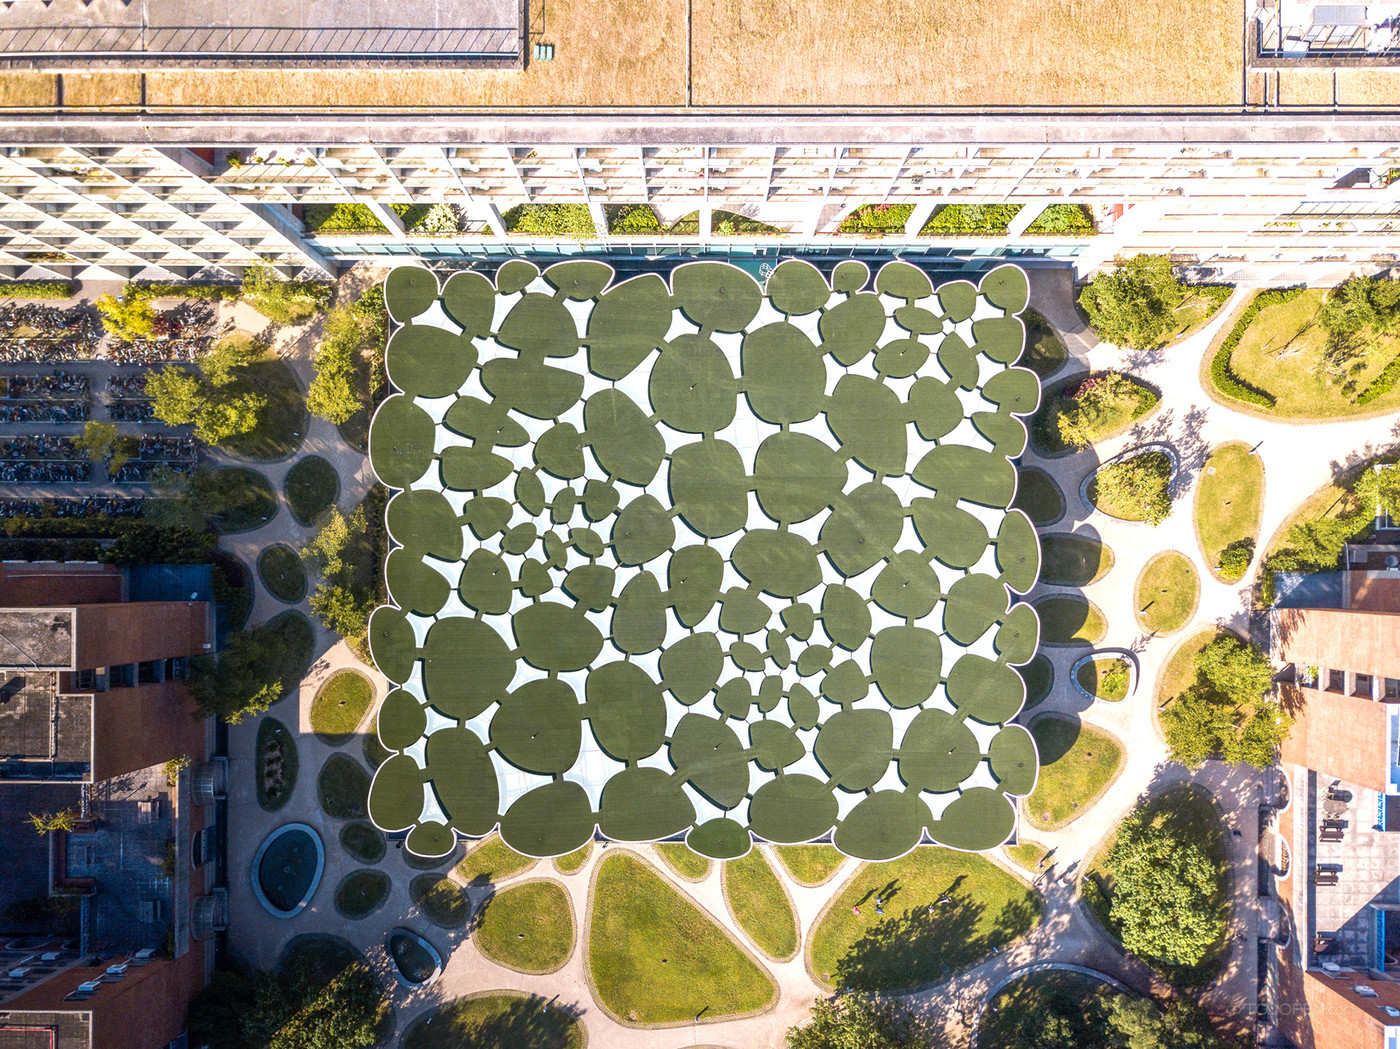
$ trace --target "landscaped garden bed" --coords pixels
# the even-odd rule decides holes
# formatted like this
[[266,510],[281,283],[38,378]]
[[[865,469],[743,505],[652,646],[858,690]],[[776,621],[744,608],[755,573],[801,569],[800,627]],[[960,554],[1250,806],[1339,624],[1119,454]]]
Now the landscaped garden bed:
[[305,597],[307,586],[306,574],[299,556],[289,547],[284,544],[275,544],[264,549],[258,559],[258,573],[266,589],[277,600],[287,604],[296,604]]
[[1093,698],[1109,702],[1118,702],[1126,698],[1132,684],[1133,668],[1124,657],[1107,657],[1088,660],[1080,664],[1075,676],[1080,686]]
[[1265,480],[1262,460],[1241,442],[1232,442],[1214,449],[1205,461],[1195,499],[1195,517],[1196,531],[1205,564],[1223,582],[1235,582],[1244,576],[1253,558],[1259,527]]
[[459,929],[465,926],[470,915],[470,904],[461,887],[449,879],[435,874],[422,874],[413,878],[409,886],[409,894],[413,904],[427,920],[444,929]]
[[1032,709],[1048,698],[1054,682],[1054,668],[1050,660],[1043,654],[1037,654],[1028,664],[1017,668],[1026,685],[1026,699],[1023,710]]
[[291,514],[298,523],[306,527],[316,523],[322,513],[334,504],[339,493],[339,479],[335,468],[326,460],[318,456],[306,456],[293,466],[284,479],[284,490]]
[[581,848],[563,856],[557,857],[553,861],[556,868],[561,873],[566,875],[577,873],[586,863],[592,851],[592,843],[588,843]]
[[746,856],[725,862],[723,866],[722,888],[726,902],[735,920],[764,954],[775,960],[784,961],[796,954],[799,933],[797,920],[782,884],[760,850],[753,847]]
[[1068,586],[1084,586],[1101,579],[1114,565],[1113,551],[1098,539],[1086,535],[1058,534],[1041,536],[1042,565],[1041,576],[1042,582]]
[[1040,527],[1053,525],[1063,518],[1066,507],[1064,495],[1056,483],[1047,472],[1035,467],[1022,467],[1018,473],[1018,491],[1011,507],[1025,511],[1033,523]]
[[1152,411],[1159,402],[1159,394],[1141,380],[1112,371],[1100,371],[1063,380],[1045,389],[1040,406],[1032,419],[1030,429],[1032,442],[1038,453],[1047,456],[1067,454],[1075,449],[1116,436]]
[[808,886],[821,885],[831,878],[846,858],[830,844],[774,846],[774,853],[792,878],[801,885]]
[[349,856],[360,863],[375,864],[382,860],[386,852],[386,843],[384,834],[367,822],[353,822],[345,825],[340,829],[339,842]]
[[333,900],[336,911],[344,917],[354,920],[363,919],[380,909],[388,898],[392,885],[387,874],[373,869],[360,869],[347,874],[337,887]]
[[469,852],[456,868],[457,875],[469,884],[492,884],[525,872],[534,866],[537,861],[532,857],[523,856],[503,843],[498,834],[492,834],[477,843],[469,843]]
[[658,843],[654,848],[665,864],[686,881],[699,882],[709,875],[712,865],[711,860],[696,853],[683,843]]
[[318,796],[321,806],[326,813],[336,819],[351,820],[363,819],[366,814],[366,801],[370,780],[362,765],[346,754],[332,754],[323,766],[317,780]]
[[1158,524],[1171,514],[1171,484],[1174,472],[1173,458],[1165,451],[1155,449],[1117,458],[1097,468],[1085,489],[1086,499],[1096,510],[1121,520]]
[[267,811],[277,811],[287,803],[295,786],[299,765],[295,741],[284,725],[273,717],[264,717],[259,724],[256,741],[255,770],[257,795],[260,806]]
[[1035,372],[1043,381],[1059,370],[1068,359],[1067,349],[1061,336],[1043,315],[1034,310],[1027,309],[1022,316],[1026,329],[1026,349],[1018,364]]
[[1038,830],[1057,830],[1083,815],[1104,793],[1122,770],[1124,759],[1123,747],[1110,733],[1085,724],[1077,717],[1046,713],[1035,718],[1030,727],[1039,753],[1040,769],[1036,789],[1023,801],[1023,810],[1030,825]]
[[1167,551],[1155,555],[1144,567],[1136,582],[1134,600],[1139,624],[1150,633],[1157,634],[1171,633],[1184,627],[1194,612],[1200,595],[1200,582],[1197,571],[1186,556],[1176,551]]
[[489,1049],[581,1049],[585,1043],[585,1031],[576,1014],[541,997],[524,995],[511,991],[493,991],[455,999],[426,1013],[413,1022],[405,1032],[400,1043],[401,1049],[463,1049],[468,1046]]
[[571,903],[565,890],[555,882],[534,879],[493,894],[480,913],[473,933],[478,948],[491,960],[521,972],[543,974],[556,971],[566,963],[573,951],[574,931]]
[[319,687],[313,701],[310,717],[312,729],[323,741],[333,746],[338,746],[348,741],[360,725],[373,699],[373,687],[368,677],[356,670],[346,668],[331,674]]
[[1042,626],[1041,643],[1051,645],[1092,645],[1101,640],[1107,629],[1106,619],[1096,605],[1081,596],[1058,595],[1040,599],[1033,604]]

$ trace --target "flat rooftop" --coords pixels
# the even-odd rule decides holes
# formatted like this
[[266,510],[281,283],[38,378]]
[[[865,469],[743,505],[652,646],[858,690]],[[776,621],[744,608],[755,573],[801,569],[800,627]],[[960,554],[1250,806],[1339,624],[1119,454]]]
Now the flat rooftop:
[[163,0],[138,4],[125,0],[17,0],[0,8],[0,48],[10,63],[41,60],[82,63],[88,59],[137,63],[206,60],[300,62],[450,59],[454,61],[517,62],[524,17],[521,0],[406,0],[381,7],[352,0]]
[[53,608],[26,609],[0,608],[0,668],[39,669],[67,669],[73,666],[73,613],[71,609]]
[[11,779],[78,779],[90,769],[92,740],[93,706],[92,696],[65,696],[58,693],[56,672],[0,670],[0,781]]

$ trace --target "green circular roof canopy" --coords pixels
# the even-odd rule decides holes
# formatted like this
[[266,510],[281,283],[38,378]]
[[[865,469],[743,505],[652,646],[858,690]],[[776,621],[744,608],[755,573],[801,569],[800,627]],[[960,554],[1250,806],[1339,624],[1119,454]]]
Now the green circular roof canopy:
[[395,390],[371,423],[370,462],[395,493],[387,508],[389,605],[374,611],[368,632],[374,660],[395,685],[378,710],[379,741],[392,752],[370,786],[369,815],[384,831],[407,831],[410,852],[446,856],[458,837],[499,831],[508,845],[529,856],[563,856],[597,834],[623,841],[679,838],[717,860],[742,855],[753,837],[792,844],[832,835],[838,848],[863,859],[891,859],[926,841],[966,850],[999,846],[1014,825],[1014,799],[1033,790],[1038,762],[1030,735],[1009,723],[1025,700],[1018,667],[1034,657],[1040,633],[1035,611],[1016,601],[1039,577],[1039,542],[1023,512],[1008,510],[1039,381],[1011,365],[1022,353],[1028,280],[1014,265],[936,288],[918,266],[891,261],[874,275],[859,261],[840,262],[829,281],[808,262],[784,260],[762,288],[744,271],[721,262],[697,262],[615,283],[610,266],[587,259],[541,267],[512,259],[495,274],[455,273],[442,288],[427,270],[400,266],[384,283],[394,331],[385,358]]

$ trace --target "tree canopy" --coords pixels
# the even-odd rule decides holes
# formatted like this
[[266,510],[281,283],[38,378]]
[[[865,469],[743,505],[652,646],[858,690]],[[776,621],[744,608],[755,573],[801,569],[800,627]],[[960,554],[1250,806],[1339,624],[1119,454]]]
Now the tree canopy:
[[[246,630],[230,632],[218,656],[198,656],[192,662],[188,688],[198,707],[198,716],[217,716],[230,723],[237,723],[247,716],[263,712],[296,685],[305,671],[313,639],[275,620]],[[296,614],[306,632],[310,629],[304,618]]]
[[362,659],[368,659],[367,628],[369,615],[381,598],[377,581],[381,575],[376,569],[378,561],[379,523],[382,519],[384,490],[376,486],[361,505],[348,515],[333,507],[316,535],[303,548],[302,557],[321,580],[308,601],[312,611],[328,628],[343,636]]
[[1273,763],[1276,750],[1291,732],[1292,720],[1271,696],[1273,669],[1266,655],[1258,647],[1228,634],[1211,641],[1194,658],[1196,677],[1192,685],[1161,712],[1161,720],[1172,758],[1190,767],[1197,767],[1206,759],[1217,756],[1230,763],[1266,768]]
[[811,1022],[804,1026],[792,1027],[787,1034],[787,1049],[922,1049],[930,1044],[931,1031],[897,1002],[842,990],[830,999],[820,998],[815,1001]]
[[1174,311],[1185,298],[1186,286],[1176,278],[1169,256],[1139,254],[1124,261],[1115,268],[1097,273],[1080,294],[1079,301],[1100,339],[1135,351],[1152,348],[1164,343],[1174,327]]
[[218,444],[240,434],[251,432],[257,427],[267,406],[267,397],[244,387],[242,368],[264,355],[265,348],[251,340],[229,338],[220,341],[201,359],[199,372],[180,366],[168,366],[148,376],[145,388],[152,401],[155,416],[170,425],[193,425],[197,437],[208,444]]
[[102,317],[104,327],[108,333],[121,340],[130,341],[149,338],[154,331],[155,312],[144,297],[124,293],[120,300],[108,293],[99,296],[95,304]]
[[209,985],[191,1002],[188,1023],[192,1044],[208,1045],[212,1049],[365,1049],[376,1044],[384,997],[367,967],[357,960],[326,980],[307,966],[293,966],[278,972],[223,970],[216,972]]
[[245,269],[242,286],[243,298],[263,315],[276,322],[285,324],[298,323],[330,303],[335,287],[328,283],[288,280],[272,268],[265,266],[251,266]]

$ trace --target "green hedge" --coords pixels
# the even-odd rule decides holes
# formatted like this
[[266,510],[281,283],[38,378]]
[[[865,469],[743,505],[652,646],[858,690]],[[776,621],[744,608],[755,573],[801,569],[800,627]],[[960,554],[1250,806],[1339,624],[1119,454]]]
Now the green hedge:
[[1231,365],[1231,356],[1246,331],[1264,308],[1285,303],[1301,294],[1302,288],[1264,290],[1256,295],[1222,343],[1212,359],[1210,371],[1212,381],[1222,393],[1243,402],[1270,409],[1275,406],[1276,398],[1251,384],[1236,374]]
[[912,204],[872,204],[859,207],[842,221],[837,229],[840,234],[871,234],[876,235],[903,234],[914,207]]
[[545,236],[593,237],[598,234],[588,206],[583,204],[522,204],[511,208],[502,215],[502,220],[507,232]]
[[54,561],[63,562],[103,560],[103,544],[97,539],[4,538],[0,540],[0,560],[33,562],[38,561]]
[[994,236],[1005,234],[1010,223],[1023,205],[989,205],[951,204],[938,207],[920,232],[920,236],[963,235]]
[[1091,212],[1087,206],[1078,204],[1053,204],[1046,207],[1042,213],[1023,231],[1028,235],[1076,235],[1093,234],[1097,232],[1093,221]]
[[241,293],[241,286],[236,284],[185,283],[161,282],[132,282],[126,286],[125,295],[140,299],[169,298],[183,298],[213,300],[228,300],[237,299]]
[[74,282],[58,280],[48,281],[30,280],[26,281],[0,282],[0,298],[66,299],[74,296],[76,289]]
[[1368,405],[1393,389],[1400,380],[1400,356],[1397,356],[1386,366],[1380,374],[1357,395],[1355,403],[1359,406]]
[[305,205],[303,211],[303,222],[308,232],[321,233],[386,233],[387,229],[367,205],[343,202],[335,204],[315,204]]

